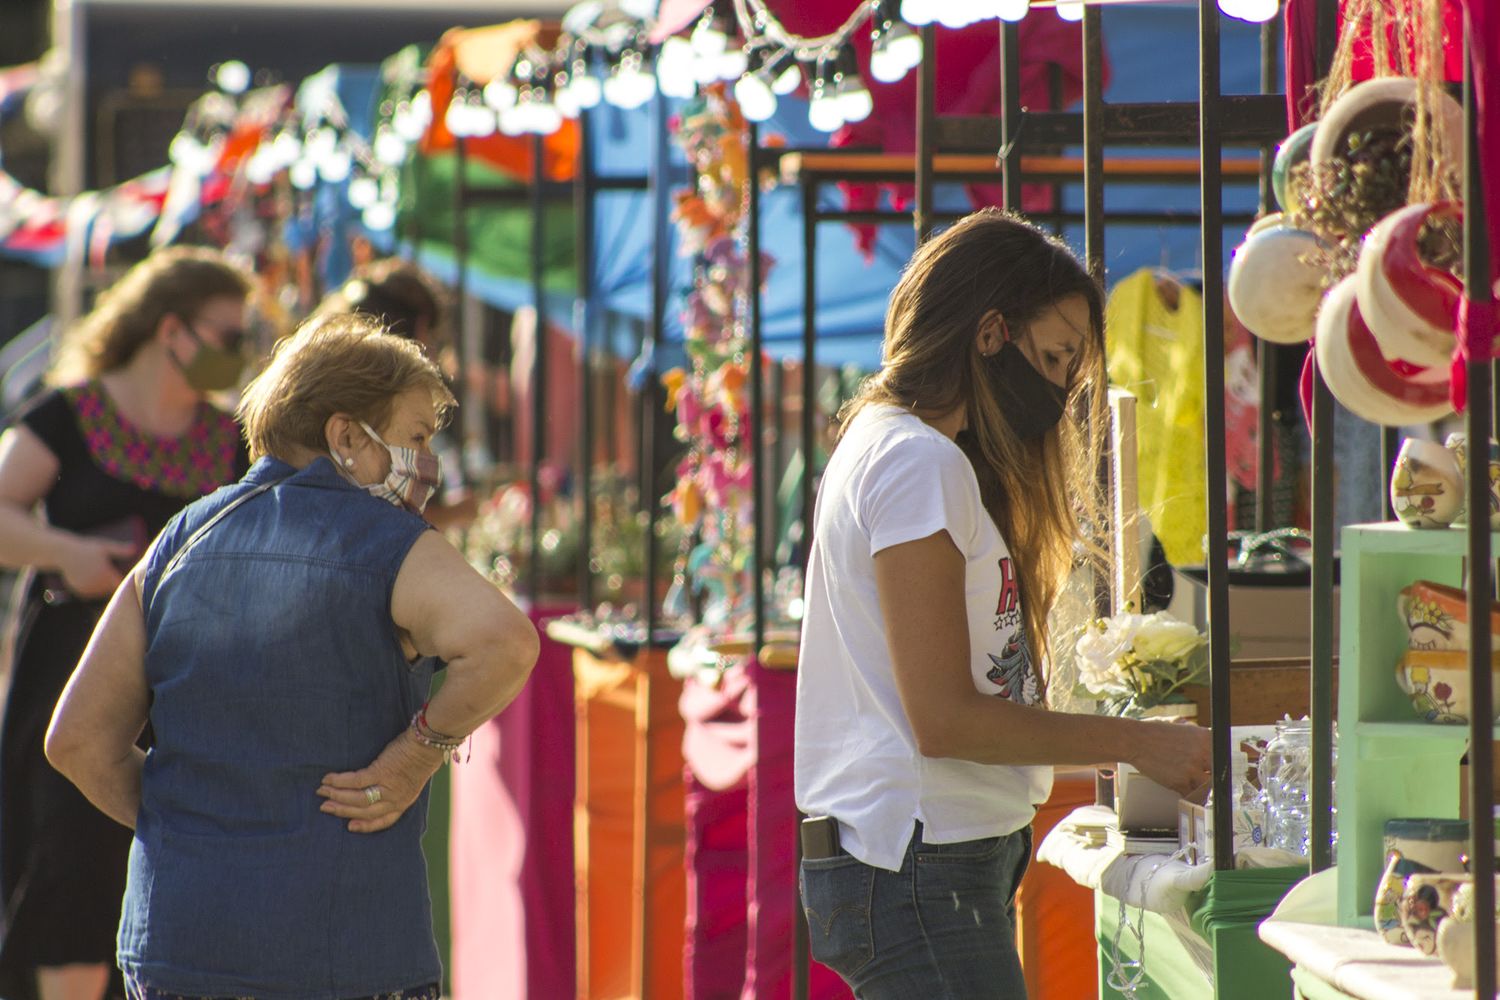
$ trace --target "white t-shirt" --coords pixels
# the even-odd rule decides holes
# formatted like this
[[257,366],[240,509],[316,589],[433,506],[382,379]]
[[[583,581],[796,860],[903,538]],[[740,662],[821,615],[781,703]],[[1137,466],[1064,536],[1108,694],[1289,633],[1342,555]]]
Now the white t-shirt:
[[897,693],[876,587],[873,556],[881,550],[946,530],[966,561],[966,591],[973,680],[978,691],[1030,705],[1040,700],[1037,676],[1025,635],[1017,576],[1004,540],[983,507],[978,482],[967,458],[955,443],[917,417],[895,406],[869,405],[859,411],[830,460],[820,488],[808,568],[797,692],[795,735],[795,796],[804,814],[832,816],[839,821],[842,847],[865,864],[898,871],[917,820],[924,824],[924,841],[950,843],[1008,834],[1027,825],[1050,792],[1053,768],[992,765],[922,756]]

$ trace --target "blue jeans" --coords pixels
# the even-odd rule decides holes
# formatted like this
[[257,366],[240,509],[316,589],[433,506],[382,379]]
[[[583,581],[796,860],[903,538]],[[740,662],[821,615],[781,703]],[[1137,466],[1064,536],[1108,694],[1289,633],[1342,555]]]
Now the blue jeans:
[[832,858],[802,861],[799,882],[813,957],[840,975],[861,1000],[1025,1000],[1026,988],[1015,943],[1014,897],[1031,856],[1032,836],[1029,826],[1006,836],[942,845],[924,843],[919,822],[898,873],[867,865],[844,853]]

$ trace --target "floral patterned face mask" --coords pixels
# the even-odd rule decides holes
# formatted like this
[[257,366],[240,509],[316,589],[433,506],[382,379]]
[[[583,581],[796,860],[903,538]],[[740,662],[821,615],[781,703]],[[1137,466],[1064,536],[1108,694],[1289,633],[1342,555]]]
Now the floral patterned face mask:
[[384,480],[373,484],[358,484],[369,493],[399,507],[404,507],[421,514],[441,482],[441,463],[438,457],[430,453],[407,447],[390,446],[366,423],[360,420],[360,425],[371,438],[387,450],[391,458],[391,468]]

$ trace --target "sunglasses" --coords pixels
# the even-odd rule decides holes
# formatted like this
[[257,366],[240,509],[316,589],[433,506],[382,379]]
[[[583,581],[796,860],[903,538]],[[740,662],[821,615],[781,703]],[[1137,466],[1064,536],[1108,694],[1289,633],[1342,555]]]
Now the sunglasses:
[[[220,349],[230,353],[241,353],[248,338],[247,332],[241,328],[231,327],[229,328],[219,328],[222,341]],[[183,326],[193,338],[201,345],[208,345],[193,323],[183,318]]]

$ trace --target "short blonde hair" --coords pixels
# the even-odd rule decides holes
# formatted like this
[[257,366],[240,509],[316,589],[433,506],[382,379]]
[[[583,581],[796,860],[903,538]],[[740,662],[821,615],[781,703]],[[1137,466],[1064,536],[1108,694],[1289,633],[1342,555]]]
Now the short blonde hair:
[[307,321],[294,334],[275,345],[269,365],[245,388],[238,410],[252,461],[268,455],[287,461],[298,448],[321,453],[326,449],[325,427],[329,417],[342,413],[382,429],[398,396],[416,389],[430,392],[441,425],[456,403],[438,368],[415,342],[390,334],[379,321],[357,314],[325,316]]

